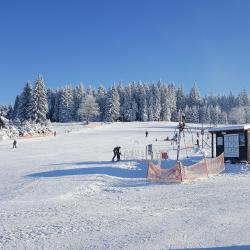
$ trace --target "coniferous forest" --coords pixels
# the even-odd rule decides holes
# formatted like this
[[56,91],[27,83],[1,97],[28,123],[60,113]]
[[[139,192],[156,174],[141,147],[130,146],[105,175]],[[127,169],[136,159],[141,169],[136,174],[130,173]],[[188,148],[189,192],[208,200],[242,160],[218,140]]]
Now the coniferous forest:
[[135,121],[177,121],[178,117],[178,110],[182,110],[186,116],[187,122],[210,124],[227,124],[246,123],[250,122],[250,103],[247,91],[243,89],[236,95],[230,92],[228,94],[216,95],[211,94],[202,96],[196,84],[192,87],[188,93],[185,93],[182,86],[178,86],[160,81],[154,84],[150,84],[143,82],[132,82],[126,85],[121,83],[116,84],[106,89],[102,85],[97,88],[85,87],[82,83],[76,86],[68,85],[64,87],[55,89],[46,87],[42,76],[38,76],[34,84],[27,82],[24,87],[21,93],[17,95],[13,106],[0,105],[0,114],[8,119],[19,122],[30,121],[38,123],[43,123],[48,119],[53,122],[59,122],[86,121],[87,123],[91,121],[102,121],[107,122],[122,121],[126,122]]

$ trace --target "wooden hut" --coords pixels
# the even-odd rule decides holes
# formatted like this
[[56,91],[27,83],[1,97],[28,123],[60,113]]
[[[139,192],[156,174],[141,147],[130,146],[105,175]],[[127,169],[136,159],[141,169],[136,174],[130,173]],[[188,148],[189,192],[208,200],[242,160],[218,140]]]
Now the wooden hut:
[[224,152],[225,161],[229,161],[233,163],[240,162],[250,162],[250,124],[245,124],[243,125],[234,125],[211,128],[208,130],[212,135],[212,146],[211,144],[212,152],[212,157],[216,157],[220,155],[220,154]]

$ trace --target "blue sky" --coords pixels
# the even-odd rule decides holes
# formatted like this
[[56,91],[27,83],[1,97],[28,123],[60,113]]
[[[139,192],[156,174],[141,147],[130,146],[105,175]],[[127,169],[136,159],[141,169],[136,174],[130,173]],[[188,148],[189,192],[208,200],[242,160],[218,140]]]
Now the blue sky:
[[95,86],[102,84],[107,87],[116,82],[121,81],[125,83],[135,80],[154,82],[160,79],[178,84],[182,84],[187,92],[196,81],[203,95],[210,92],[217,93],[228,93],[231,89],[235,94],[245,87],[250,93],[249,77],[250,73],[250,1],[246,0],[147,0],[67,0],[28,0],[2,0],[0,4],[0,103],[10,103],[22,89],[27,80],[35,81],[37,74],[43,74],[47,87],[59,87],[69,83],[76,84],[82,81],[86,86],[91,85]]

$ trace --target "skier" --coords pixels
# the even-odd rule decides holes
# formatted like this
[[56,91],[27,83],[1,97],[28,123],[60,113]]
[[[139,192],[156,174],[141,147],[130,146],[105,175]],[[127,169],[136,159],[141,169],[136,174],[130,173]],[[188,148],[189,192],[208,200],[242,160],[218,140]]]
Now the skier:
[[197,147],[199,148],[199,139],[197,139],[196,142]]
[[121,156],[120,148],[122,147],[116,146],[113,150],[114,155],[112,159],[113,162],[115,159],[115,157],[117,157],[117,161],[121,160],[120,159],[120,154]]
[[13,142],[13,148],[17,148],[17,143],[16,138]]
[[117,145],[116,147],[114,147],[113,151],[114,155],[112,159],[112,163],[114,160],[116,156],[117,158],[118,147]]
[[145,132],[145,137],[148,137],[148,131]]
[[121,155],[120,148],[122,147],[118,147],[117,150],[117,161],[120,161],[120,157]]

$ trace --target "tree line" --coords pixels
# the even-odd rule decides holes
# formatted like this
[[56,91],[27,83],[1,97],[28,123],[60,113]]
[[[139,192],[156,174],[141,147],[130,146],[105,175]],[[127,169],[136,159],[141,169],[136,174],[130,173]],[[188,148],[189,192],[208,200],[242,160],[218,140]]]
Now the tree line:
[[127,85],[120,83],[114,85],[106,89],[101,85],[97,88],[89,87],[85,89],[82,83],[74,87],[70,85],[60,88],[55,89],[51,88],[46,89],[42,75],[37,77],[33,87],[32,82],[27,82],[21,94],[17,95],[14,105],[4,106],[0,105],[0,112],[9,119],[20,122],[31,121],[38,123],[43,123],[48,119],[53,122],[90,121],[103,121],[107,122],[122,121],[128,122],[133,121],[178,121],[178,111],[181,110],[185,113],[187,122],[213,124],[223,124],[250,123],[250,103],[248,94],[245,89],[241,90],[238,95],[233,95],[231,91],[228,95],[214,95],[210,94],[203,97],[195,83],[188,93],[184,93],[183,87],[158,81],[157,83],[151,84],[140,82],[132,82]]

